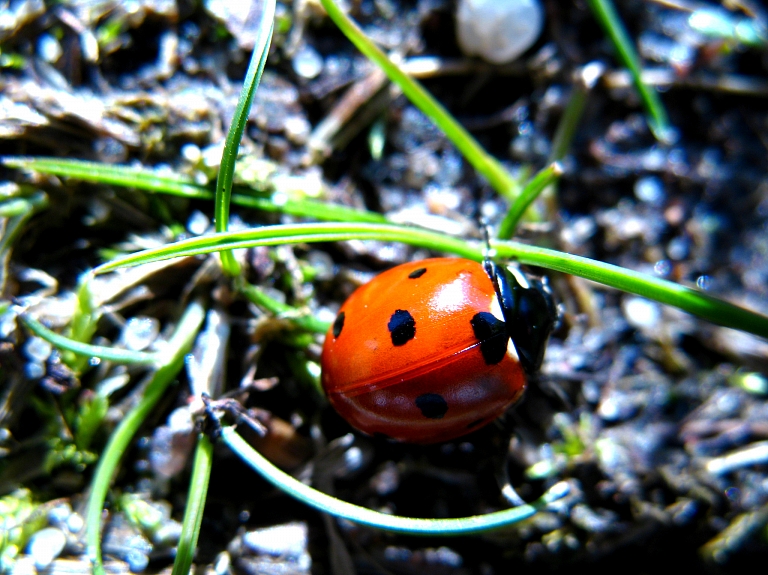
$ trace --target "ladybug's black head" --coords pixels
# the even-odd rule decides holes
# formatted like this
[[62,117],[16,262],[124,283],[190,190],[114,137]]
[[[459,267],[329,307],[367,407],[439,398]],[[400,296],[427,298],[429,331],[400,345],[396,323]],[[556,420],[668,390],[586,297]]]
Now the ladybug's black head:
[[504,317],[508,333],[515,347],[521,364],[527,373],[532,373],[538,370],[542,362],[548,337],[555,327],[558,317],[553,295],[547,279],[529,279],[518,269],[511,270],[498,266],[488,260],[483,264],[494,285]]

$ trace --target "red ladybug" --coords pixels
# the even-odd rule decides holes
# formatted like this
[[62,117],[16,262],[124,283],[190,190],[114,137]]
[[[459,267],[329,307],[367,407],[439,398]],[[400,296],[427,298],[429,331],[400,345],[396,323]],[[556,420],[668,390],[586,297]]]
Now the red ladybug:
[[364,432],[409,442],[430,443],[445,441],[469,433],[494,420],[521,397],[526,385],[526,374],[539,368],[547,339],[555,323],[555,308],[547,282],[526,279],[522,274],[498,267],[488,260],[483,264],[459,258],[435,258],[400,265],[383,273],[354,292],[343,305],[326,336],[322,354],[322,384],[332,405],[351,425]]

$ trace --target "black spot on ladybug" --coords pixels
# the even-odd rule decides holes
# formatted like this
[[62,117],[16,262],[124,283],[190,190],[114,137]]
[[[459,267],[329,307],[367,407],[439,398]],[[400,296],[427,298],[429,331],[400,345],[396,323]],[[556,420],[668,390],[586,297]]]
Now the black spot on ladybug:
[[506,330],[506,326],[504,322],[498,319],[492,314],[488,312],[478,312],[470,321],[475,336],[480,342],[480,347],[484,360],[487,365],[494,365],[500,363],[507,352],[507,348],[509,336]]
[[342,331],[344,325],[345,317],[345,312],[340,312],[334,320],[332,328],[332,332],[335,338],[338,338]]
[[415,399],[415,403],[425,417],[431,419],[441,419],[446,414],[448,407],[446,400],[441,395],[434,393],[427,393],[419,396]]
[[398,346],[402,346],[415,337],[415,321],[413,317],[408,311],[397,309],[392,315],[387,326],[390,333],[393,345]]
[[408,276],[409,279],[416,279],[422,276],[427,270],[426,268],[418,268],[410,273]]
[[472,422],[467,425],[467,429],[471,429],[476,427],[483,423],[485,420],[483,417]]

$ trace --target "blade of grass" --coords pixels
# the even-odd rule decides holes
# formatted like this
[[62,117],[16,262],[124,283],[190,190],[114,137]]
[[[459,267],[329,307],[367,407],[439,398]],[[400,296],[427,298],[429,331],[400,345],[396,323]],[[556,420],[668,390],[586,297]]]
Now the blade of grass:
[[[93,277],[91,274],[82,274],[79,279],[79,285],[77,291],[77,303],[68,334],[70,339],[84,343],[90,342],[96,330],[102,311],[94,302],[91,287],[91,281]],[[81,373],[87,365],[87,358],[80,355],[75,355],[71,353],[63,353],[61,359],[77,373]]]
[[449,519],[426,519],[402,517],[378,512],[342,501],[312,488],[277,468],[256,451],[229,426],[222,429],[221,438],[226,445],[265,479],[282,491],[312,507],[328,514],[350,520],[357,523],[395,532],[417,535],[438,535],[451,536],[482,532],[505,527],[529,518],[548,505],[566,495],[569,491],[568,485],[562,482],[549,489],[538,501],[514,508],[482,515]]
[[330,327],[329,323],[318,319],[307,313],[300,313],[300,310],[269,297],[260,289],[256,286],[244,282],[238,289],[254,304],[264,309],[269,313],[277,317],[283,317],[290,320],[297,328],[314,333],[326,333]]
[[215,252],[224,249],[233,249],[263,245],[277,245],[302,242],[339,241],[358,239],[375,239],[383,241],[401,241],[428,249],[453,253],[477,260],[483,259],[480,250],[469,246],[464,240],[421,229],[391,224],[336,223],[285,224],[197,237],[146,250],[103,264],[95,269],[95,273],[102,273],[122,267],[187,255],[196,255]]
[[768,339],[768,317],[724,301],[692,288],[606,263],[557,251],[514,242],[491,242],[497,256],[513,258],[525,264],[538,266],[578,276],[630,293],[670,305],[719,325],[748,332]]
[[[25,198],[13,198],[5,201],[0,201],[0,218],[11,218],[19,216],[28,216],[35,209],[33,200]],[[6,239],[4,235],[2,239]]]
[[624,66],[628,69],[648,115],[648,124],[657,140],[663,143],[669,143],[674,140],[676,136],[675,131],[671,126],[665,109],[657,92],[643,82],[639,57],[627,32],[611,0],[586,0],[598,21],[611,39]]
[[[159,174],[152,170],[125,166],[106,165],[98,163],[64,159],[32,157],[5,157],[0,160],[6,166],[64,177],[72,177],[80,180],[137,189],[152,193],[158,193],[194,199],[213,200],[216,194],[207,187],[194,183],[191,179],[175,174]],[[278,212],[301,217],[307,217],[319,220],[358,222],[386,222],[386,218],[377,213],[310,199],[291,199],[279,190],[266,192],[235,185],[231,197],[231,203],[239,206],[271,212]]]
[[11,199],[2,203],[3,210],[0,217],[7,218],[0,237],[0,293],[5,293],[5,285],[8,277],[7,270],[11,250],[14,242],[24,228],[25,223],[36,213],[48,207],[48,196],[42,192],[36,191],[24,197]]
[[512,203],[508,212],[502,221],[499,228],[498,235],[499,239],[510,239],[514,234],[521,218],[528,208],[545,189],[559,179],[563,172],[562,167],[559,162],[555,162],[540,171],[526,184],[521,193]]
[[457,122],[443,106],[435,100],[421,84],[406,74],[379,49],[364,33],[355,22],[348,17],[336,4],[333,0],[320,0],[332,20],[347,37],[361,52],[378,66],[401,89],[408,99],[426,115],[453,143],[480,174],[484,176],[495,190],[510,201],[519,194],[520,184],[512,178],[499,161],[487,153],[467,130]]
[[206,435],[201,435],[197,444],[189,490],[186,501],[186,506],[182,524],[182,530],[171,575],[189,575],[199,536],[213,461],[213,444]]
[[[158,248],[145,250],[95,268],[95,273],[102,273],[122,267],[177,257],[214,252],[219,250],[292,243],[338,241],[360,239],[401,242],[434,251],[450,253],[478,261],[483,259],[483,250],[462,240],[426,230],[383,224],[314,223],[281,225],[188,239]],[[768,318],[693,289],[609,264],[544,248],[540,248],[516,242],[497,242],[491,242],[497,256],[514,259],[524,264],[534,265],[575,275],[676,307],[717,324],[746,331],[768,339]]]
[[[274,27],[276,0],[265,0],[254,49],[241,92],[226,139],[216,185],[215,212],[215,230],[222,233],[228,229],[229,218],[230,198],[238,150],[243,135],[254,96],[262,75],[268,54]],[[232,277],[239,274],[239,265],[230,251],[225,251],[221,254],[223,271]]]
[[549,163],[561,160],[566,156],[577,131],[589,94],[594,88],[598,80],[604,71],[604,64],[597,62],[592,62],[582,67],[577,73],[567,105],[559,122],[553,139],[551,152],[549,158]]
[[96,357],[108,361],[141,365],[151,365],[159,363],[166,354],[161,355],[138,351],[86,344],[55,333],[33,318],[24,314],[21,319],[27,328],[39,337],[47,341],[59,349],[66,350],[86,358]]
[[205,317],[205,310],[199,302],[194,302],[188,306],[178,324],[164,354],[167,360],[152,376],[138,404],[128,412],[112,433],[101,455],[93,476],[85,514],[85,526],[86,554],[92,564],[93,574],[98,575],[105,575],[101,554],[101,519],[109,486],[124,453],[141,425],[183,366],[185,357],[192,345]]

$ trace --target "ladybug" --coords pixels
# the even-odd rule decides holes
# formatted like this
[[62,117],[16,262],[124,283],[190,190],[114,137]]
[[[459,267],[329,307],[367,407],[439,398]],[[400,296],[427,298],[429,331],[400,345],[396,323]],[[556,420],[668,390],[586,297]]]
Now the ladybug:
[[497,418],[523,394],[527,376],[537,370],[542,362],[546,341],[555,324],[557,313],[547,280],[529,280],[518,270],[511,271],[488,260],[483,263],[457,258],[434,258],[395,266],[356,290],[344,303],[327,334],[322,353],[322,385],[335,410],[354,427],[366,433],[402,441],[425,444],[446,441],[474,431]]

